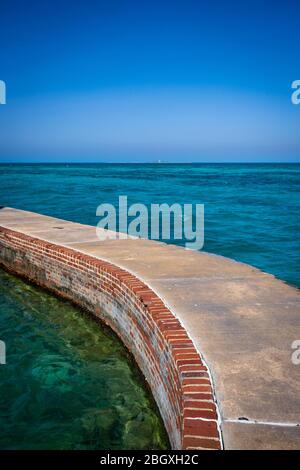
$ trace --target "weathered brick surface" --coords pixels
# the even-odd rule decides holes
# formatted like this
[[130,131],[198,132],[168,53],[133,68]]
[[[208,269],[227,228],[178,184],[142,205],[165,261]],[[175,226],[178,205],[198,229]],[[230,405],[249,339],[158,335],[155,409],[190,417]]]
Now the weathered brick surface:
[[178,449],[221,449],[221,442],[217,420],[217,413],[212,386],[208,372],[186,331],[160,298],[142,281],[130,273],[108,262],[81,253],[75,250],[54,244],[0,227],[0,262],[6,269],[23,276],[61,296],[71,300],[87,310],[107,324],[116,332],[133,355],[149,384],[160,411],[173,448]]

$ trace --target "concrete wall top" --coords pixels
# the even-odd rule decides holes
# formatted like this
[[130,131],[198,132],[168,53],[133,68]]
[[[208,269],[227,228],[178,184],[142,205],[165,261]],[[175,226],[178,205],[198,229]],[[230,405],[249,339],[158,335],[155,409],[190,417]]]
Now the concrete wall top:
[[171,245],[140,239],[125,239],[98,241],[95,228],[29,212],[4,207],[0,212],[0,231],[5,228],[79,252],[111,263],[131,273],[151,288],[181,323],[208,367],[214,386],[220,417],[220,421],[225,449],[300,448],[300,366],[292,363],[292,343],[300,338],[300,315],[299,290],[253,267],[222,257],[202,252],[195,252]]

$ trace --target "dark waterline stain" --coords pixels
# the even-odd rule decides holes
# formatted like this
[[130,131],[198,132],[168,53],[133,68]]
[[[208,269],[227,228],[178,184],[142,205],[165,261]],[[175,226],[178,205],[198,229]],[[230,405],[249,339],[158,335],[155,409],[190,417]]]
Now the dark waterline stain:
[[147,385],[128,351],[110,329],[95,321],[69,302],[58,298],[0,269],[0,339],[6,342],[8,364],[0,366],[0,449],[165,449],[169,448],[169,442],[158,411]]

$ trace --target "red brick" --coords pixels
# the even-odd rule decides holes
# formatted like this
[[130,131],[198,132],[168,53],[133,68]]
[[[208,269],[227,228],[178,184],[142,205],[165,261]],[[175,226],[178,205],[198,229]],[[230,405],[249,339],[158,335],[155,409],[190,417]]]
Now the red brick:
[[211,439],[206,439],[190,437],[185,437],[183,440],[183,448],[186,449],[198,449],[196,448],[202,449],[215,450],[219,450],[221,449],[221,445],[219,440]]
[[217,419],[217,414],[215,410],[199,409],[184,409],[184,418],[189,418],[187,417],[194,418],[216,419],[215,420]]
[[209,393],[203,393],[199,392],[195,393],[191,392],[186,392],[184,388],[183,391],[183,397],[186,401],[187,399],[192,400],[209,400],[213,401],[213,395]]
[[184,385],[182,386],[189,385],[197,384],[200,385],[205,385],[210,384],[210,380],[207,376],[206,380],[205,378],[190,378],[184,379],[182,383]]
[[184,418],[184,435],[196,436],[203,437],[211,437],[218,438],[219,434],[216,421],[210,421],[188,418]]
[[190,386],[185,386],[184,389],[184,393],[204,393],[209,392],[207,393],[212,393],[212,389],[211,389],[210,385],[192,385]]
[[[194,437],[199,430],[207,437],[217,431],[212,425],[213,421],[202,421],[198,418],[214,419],[217,415],[209,378],[206,367],[202,365],[201,359],[186,331],[177,319],[164,304],[162,300],[143,282],[127,271],[113,264],[76,251],[70,248],[64,247],[0,227],[0,244],[16,251],[15,264],[13,268],[17,273],[22,274],[66,298],[71,300],[87,309],[110,325],[121,337],[125,345],[132,350],[141,369],[147,371],[147,377],[154,392],[157,386],[165,390],[164,406],[161,410],[166,420],[166,427],[170,433],[174,431],[174,421],[170,421],[170,416],[174,416],[176,429],[182,430],[182,422],[185,418],[184,431],[185,435],[192,434]],[[122,317],[119,324],[107,315],[103,316],[103,310],[95,299],[103,293],[107,296],[102,298],[103,305],[116,301],[122,308]],[[186,438],[184,440],[184,447],[219,448],[219,442],[211,439]],[[57,280],[61,276],[70,277],[70,272],[75,274],[71,291],[61,291]],[[88,278],[84,286],[80,281],[82,274]],[[44,271],[49,278],[35,278]],[[163,376],[160,369],[163,362]]]

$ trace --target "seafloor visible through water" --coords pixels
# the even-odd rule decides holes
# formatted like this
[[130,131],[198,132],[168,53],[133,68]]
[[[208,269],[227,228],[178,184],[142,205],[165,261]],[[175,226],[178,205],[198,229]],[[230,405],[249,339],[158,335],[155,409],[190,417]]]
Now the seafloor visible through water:
[[0,269],[0,338],[6,342],[6,364],[0,366],[0,449],[164,449],[169,447],[164,428],[150,392],[132,359],[117,337],[108,329],[100,325],[72,305],[5,272]]

